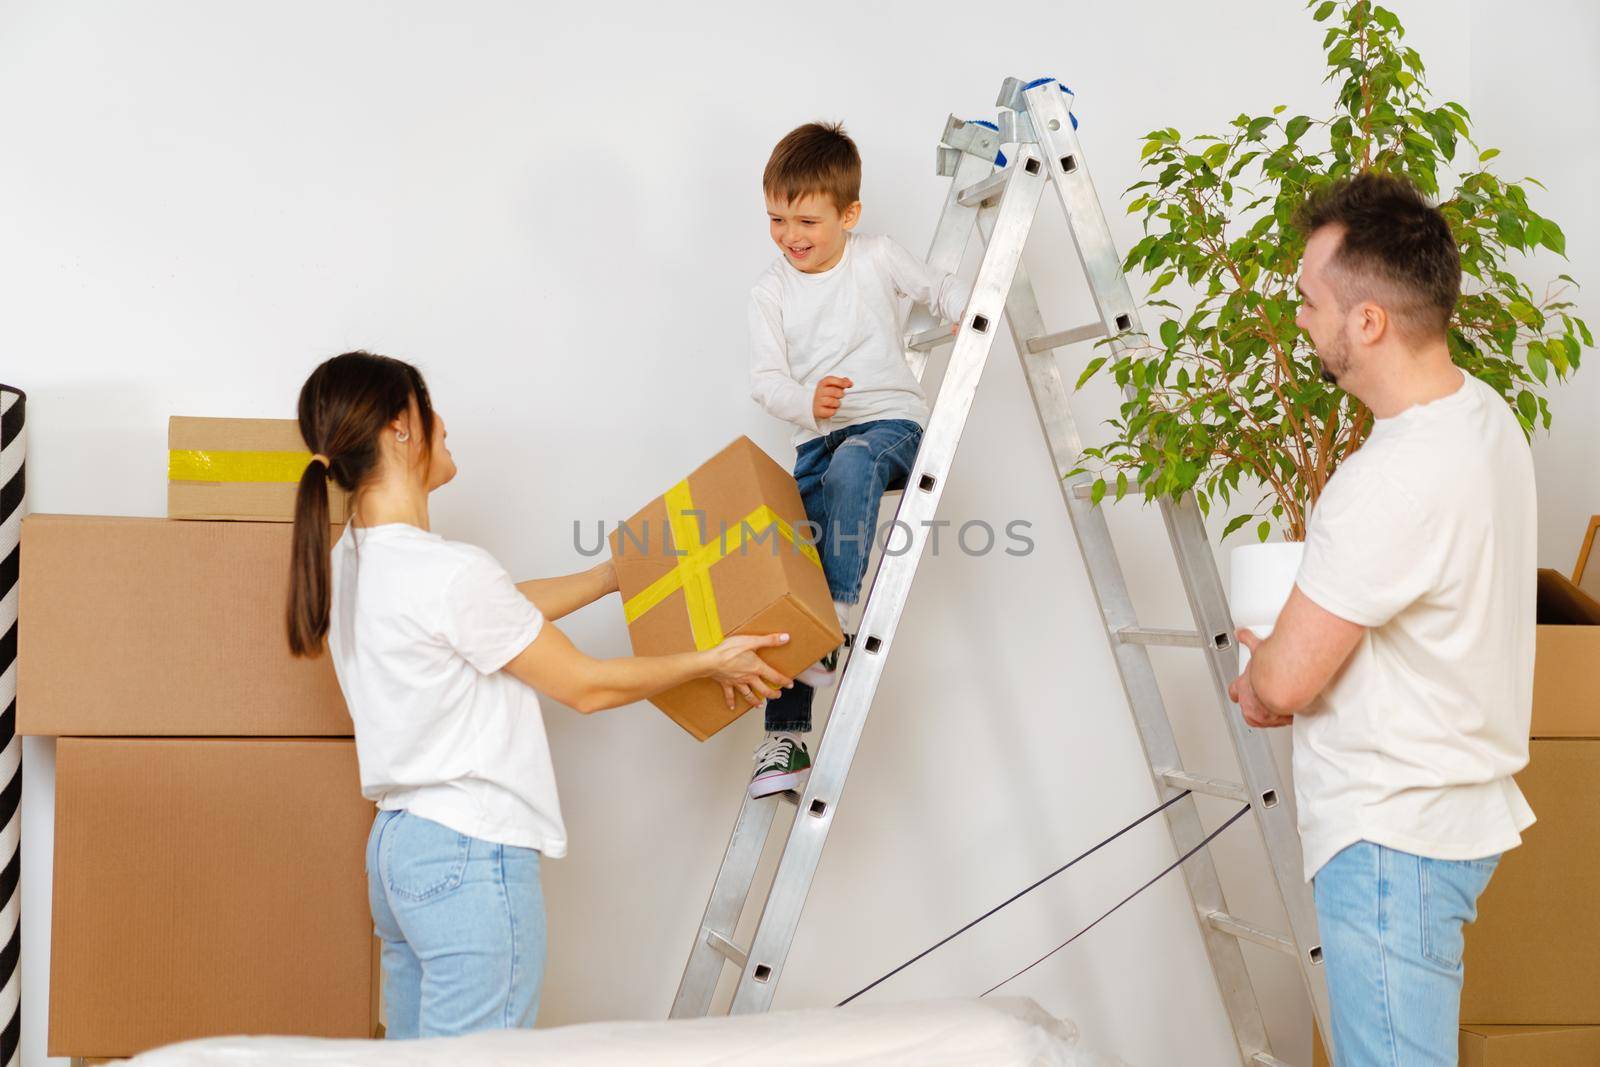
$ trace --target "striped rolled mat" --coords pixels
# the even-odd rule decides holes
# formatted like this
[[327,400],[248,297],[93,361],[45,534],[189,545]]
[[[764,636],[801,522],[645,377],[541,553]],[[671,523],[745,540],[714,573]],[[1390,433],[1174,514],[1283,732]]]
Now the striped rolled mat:
[[0,385],[0,708],[0,796],[0,910],[0,1065],[20,1064],[20,855],[21,739],[16,736],[18,597],[21,523],[24,509],[25,394],[10,386]]

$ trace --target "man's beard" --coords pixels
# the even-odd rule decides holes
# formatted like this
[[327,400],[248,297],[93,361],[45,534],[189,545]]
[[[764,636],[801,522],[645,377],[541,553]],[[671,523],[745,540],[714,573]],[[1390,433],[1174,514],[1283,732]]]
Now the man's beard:
[[1342,335],[1329,342],[1325,349],[1319,346],[1319,355],[1322,365],[1320,376],[1325,383],[1337,385],[1339,380],[1349,369],[1349,346],[1347,341]]

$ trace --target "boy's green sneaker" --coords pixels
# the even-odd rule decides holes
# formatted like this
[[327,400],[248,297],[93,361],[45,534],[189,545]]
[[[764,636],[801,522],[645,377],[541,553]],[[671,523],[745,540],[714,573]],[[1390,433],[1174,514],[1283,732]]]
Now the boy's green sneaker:
[[845,634],[845,644],[837,646],[822,657],[817,663],[803,669],[796,675],[794,679],[815,689],[825,688],[837,682],[840,665],[844,652],[853,645],[853,635]]
[[781,792],[801,789],[809,776],[811,764],[805,744],[787,735],[778,735],[767,739],[756,751],[756,767],[749,789],[749,797],[755,799]]

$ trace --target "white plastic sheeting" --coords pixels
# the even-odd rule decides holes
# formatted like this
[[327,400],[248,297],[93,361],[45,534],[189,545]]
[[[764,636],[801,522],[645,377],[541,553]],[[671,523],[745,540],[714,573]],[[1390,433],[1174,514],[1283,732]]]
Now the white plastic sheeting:
[[658,1067],[732,1067],[761,1062],[783,1063],[788,1067],[1124,1067],[1120,1061],[1083,1050],[1073,1023],[1052,1017],[1029,998],[998,998],[990,1000],[955,1000],[798,1011],[668,1022],[606,1022],[530,1031],[492,1031],[465,1036],[399,1042],[267,1037],[213,1038],[170,1046],[135,1057],[130,1063],[143,1067],[265,1067],[269,1065],[339,1065],[343,1067],[525,1067],[529,1064],[556,1063],[569,1067],[630,1064]]

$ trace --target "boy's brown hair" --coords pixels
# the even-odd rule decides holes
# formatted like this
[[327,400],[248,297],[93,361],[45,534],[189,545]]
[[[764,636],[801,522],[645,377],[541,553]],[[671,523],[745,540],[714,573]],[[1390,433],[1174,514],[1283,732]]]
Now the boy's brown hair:
[[810,194],[827,195],[841,213],[860,198],[861,162],[857,148],[840,123],[813,123],[800,126],[783,137],[774,149],[763,174],[763,192],[773,200],[789,203]]

